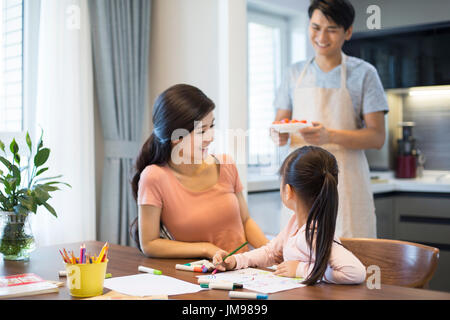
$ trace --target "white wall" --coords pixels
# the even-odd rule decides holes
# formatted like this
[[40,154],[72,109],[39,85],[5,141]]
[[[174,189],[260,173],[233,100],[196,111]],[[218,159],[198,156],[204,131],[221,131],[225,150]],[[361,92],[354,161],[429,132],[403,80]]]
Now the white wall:
[[153,102],[157,95],[172,85],[178,83],[187,83],[198,87],[214,100],[218,97],[217,75],[218,71],[218,50],[217,1],[205,0],[154,0],[152,10],[150,66],[150,100]]
[[[227,137],[223,137],[220,133],[227,129],[238,129],[247,130],[247,37],[246,0],[154,0],[152,10],[152,22],[150,64],[150,104],[152,105],[157,96],[168,87],[177,83],[187,83],[198,87],[215,102],[216,106],[215,114],[217,127],[216,134],[216,145],[219,152],[234,153],[228,145]],[[246,187],[246,164],[238,164],[241,181]],[[151,128],[151,112],[146,117],[147,130],[145,135],[149,135]]]

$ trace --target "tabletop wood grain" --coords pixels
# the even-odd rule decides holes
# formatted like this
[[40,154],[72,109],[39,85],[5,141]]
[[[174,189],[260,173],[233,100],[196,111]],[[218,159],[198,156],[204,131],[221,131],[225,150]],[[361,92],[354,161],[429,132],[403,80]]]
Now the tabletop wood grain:
[[[408,288],[383,284],[380,289],[369,289],[365,283],[358,285],[338,285],[322,283],[314,286],[305,287],[269,294],[269,300],[409,300],[413,299],[428,300],[450,300],[450,293],[420,289]],[[108,256],[109,260],[107,270],[113,277],[117,277],[137,274],[139,265],[147,266],[155,269],[162,270],[163,274],[193,283],[197,283],[196,273],[174,269],[176,263],[186,263],[197,259],[160,259],[146,258],[137,248],[115,245],[110,245]],[[10,261],[0,260],[0,275],[8,275],[24,273],[34,273],[47,280],[60,281],[67,280],[58,276],[58,270],[64,270],[63,262],[58,250],[64,248],[78,253],[81,243],[72,243],[55,246],[41,247],[33,252],[29,261]],[[196,300],[228,300],[228,291],[220,290],[206,290],[191,294],[170,296],[169,299]],[[31,296],[17,299],[65,300],[76,299],[70,296],[69,289],[65,286],[57,293]],[[95,241],[85,242],[87,251],[93,254],[98,254],[104,243]],[[110,290],[105,288],[104,293]]]

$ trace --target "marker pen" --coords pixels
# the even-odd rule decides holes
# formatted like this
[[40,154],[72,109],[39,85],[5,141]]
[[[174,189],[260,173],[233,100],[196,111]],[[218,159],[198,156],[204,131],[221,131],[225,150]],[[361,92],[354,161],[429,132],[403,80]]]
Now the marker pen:
[[210,263],[208,260],[204,259],[202,260],[196,261],[184,264],[184,265],[188,266],[197,265],[206,265]]
[[138,269],[138,271],[142,272],[151,273],[157,275],[161,275],[162,273],[162,271],[146,267],[143,266],[139,266]]
[[254,299],[268,299],[268,295],[267,294],[252,292],[246,292],[234,291],[230,291],[229,293],[229,297],[231,298],[235,298]]
[[243,288],[243,285],[241,284],[229,282],[211,282],[207,283],[202,283],[199,285],[203,288],[217,289],[226,290],[233,290],[239,288]]
[[176,266],[175,266],[177,270],[191,271],[196,272],[204,273],[208,272],[208,268],[204,266],[192,265],[189,266],[181,264],[176,264]]
[[206,279],[198,278],[198,284],[202,284],[203,283],[207,284],[212,281],[210,279]]
[[243,284],[239,283],[234,283],[229,281],[219,280],[214,280],[202,278],[198,278],[198,284],[202,284],[219,283],[228,283],[233,284],[234,288],[243,288]]

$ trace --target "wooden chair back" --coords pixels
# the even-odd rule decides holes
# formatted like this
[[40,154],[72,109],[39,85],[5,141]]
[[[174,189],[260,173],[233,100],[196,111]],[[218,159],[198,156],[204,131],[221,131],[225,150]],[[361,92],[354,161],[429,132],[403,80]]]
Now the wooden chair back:
[[367,267],[371,265],[375,265],[379,267],[381,272],[381,283],[386,284],[418,288],[426,288],[436,269],[439,256],[439,249],[425,245],[404,241],[385,239],[353,238],[341,238],[342,245],[350,251]]

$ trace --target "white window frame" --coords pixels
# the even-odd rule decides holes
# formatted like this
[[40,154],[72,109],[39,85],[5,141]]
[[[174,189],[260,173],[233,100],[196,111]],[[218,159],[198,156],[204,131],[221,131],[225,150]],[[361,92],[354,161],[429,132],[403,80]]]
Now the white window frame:
[[[249,7],[247,13],[247,29],[250,23],[255,23],[274,28],[280,29],[280,54],[279,65],[275,66],[276,73],[275,77],[277,83],[274,90],[277,90],[281,82],[283,72],[289,64],[290,58],[290,45],[289,41],[290,37],[290,27],[289,18],[281,15],[266,12]],[[255,173],[268,165],[265,164],[256,164],[250,163],[250,154],[248,145],[247,143],[248,170]],[[248,128],[250,128],[250,114],[249,112],[248,121]],[[279,163],[272,163],[271,166],[279,166]],[[249,76],[248,78],[248,88],[250,88]],[[276,147],[274,144],[274,152],[277,152]],[[250,106],[250,100],[248,100],[248,106]],[[247,74],[249,74],[249,70],[247,70]],[[248,95],[248,99],[250,99],[250,95]]]
[[19,146],[19,150],[28,150],[25,140],[26,134],[28,132],[33,142],[36,142],[35,122],[36,86],[35,76],[37,71],[36,63],[37,55],[37,46],[38,42],[36,32],[35,24],[39,22],[40,4],[40,0],[22,0],[23,12],[22,63],[22,127],[21,131],[13,132],[8,132],[0,131],[0,138],[5,144],[5,149],[9,156],[9,145],[14,137]]

